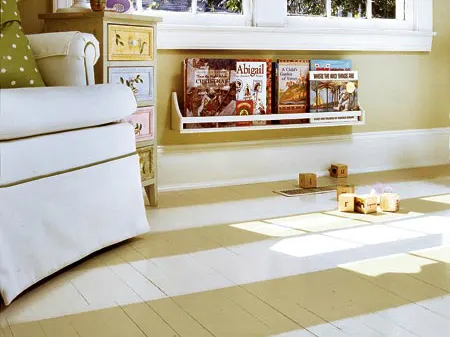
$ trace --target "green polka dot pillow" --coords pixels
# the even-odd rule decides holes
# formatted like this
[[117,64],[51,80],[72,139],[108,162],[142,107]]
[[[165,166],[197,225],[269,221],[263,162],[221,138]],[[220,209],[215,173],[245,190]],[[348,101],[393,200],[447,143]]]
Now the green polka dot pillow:
[[0,88],[13,88],[39,86],[46,86],[37,67],[37,65],[27,39],[21,28],[21,23],[16,0],[0,0],[0,77]]

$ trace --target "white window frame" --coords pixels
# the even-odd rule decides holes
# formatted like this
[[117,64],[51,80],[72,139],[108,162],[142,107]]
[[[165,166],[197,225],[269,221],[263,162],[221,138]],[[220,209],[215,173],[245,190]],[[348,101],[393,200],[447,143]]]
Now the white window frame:
[[[198,49],[221,50],[323,50],[358,51],[431,51],[433,33],[433,0],[397,0],[399,4],[405,2],[406,20],[340,18],[336,17],[315,17],[287,16],[286,0],[243,0],[244,15],[199,13],[177,13],[157,11],[146,11],[145,14],[163,16],[163,22],[159,24],[157,45],[159,49]],[[280,3],[280,8],[273,9],[274,2]],[[370,4],[367,9],[367,16],[371,15]],[[328,14],[332,11],[328,4],[327,8]],[[398,9],[397,16],[402,11]]]

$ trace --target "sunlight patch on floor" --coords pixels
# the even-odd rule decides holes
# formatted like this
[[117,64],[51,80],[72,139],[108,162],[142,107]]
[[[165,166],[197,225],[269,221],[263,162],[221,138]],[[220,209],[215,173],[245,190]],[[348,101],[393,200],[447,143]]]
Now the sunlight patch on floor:
[[446,245],[448,246],[432,247],[434,248],[424,249],[419,251],[415,251],[410,254],[412,254],[437,261],[446,263],[450,264],[450,245]]
[[428,259],[410,255],[408,254],[398,254],[394,255],[371,259],[364,260],[352,263],[344,264],[338,267],[368,276],[375,277],[390,273],[401,273],[408,274],[419,273],[424,265],[430,265],[437,262]]
[[370,226],[340,230],[328,232],[325,235],[335,238],[361,244],[370,245],[379,244],[404,240],[417,238],[425,236],[426,234],[420,232],[398,228],[378,224]]
[[302,214],[293,216],[276,218],[272,219],[266,220],[267,222],[290,228],[298,229],[310,232],[318,232],[335,229],[352,227],[366,224],[367,223],[359,220],[345,218],[341,217],[322,213],[312,213],[310,214]]
[[362,245],[332,238],[321,235],[307,235],[309,236],[291,238],[282,240],[273,245],[270,249],[274,251],[295,257],[306,257],[345,250],[362,246]]
[[429,197],[421,198],[421,200],[429,201],[434,202],[448,204],[450,204],[450,194],[446,194],[446,195],[433,196]]
[[241,229],[260,234],[266,235],[270,237],[286,237],[300,235],[305,233],[304,231],[296,230],[298,229],[288,228],[274,224],[268,223],[261,221],[255,221],[253,222],[249,222],[234,224],[230,225],[230,227]]
[[416,231],[421,233],[430,234],[441,234],[441,242],[443,245],[450,244],[450,222],[448,217],[442,216],[425,216],[423,217],[402,221],[398,221],[387,224],[388,226],[397,228],[404,229],[411,231]]

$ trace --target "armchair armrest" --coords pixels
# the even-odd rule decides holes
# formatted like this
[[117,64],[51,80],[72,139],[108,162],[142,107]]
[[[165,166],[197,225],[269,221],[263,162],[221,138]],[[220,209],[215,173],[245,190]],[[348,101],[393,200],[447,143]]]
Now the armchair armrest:
[[98,61],[100,54],[98,40],[91,34],[76,32],[60,32],[56,33],[50,33],[27,35],[29,42],[37,63],[38,67],[47,86],[82,86],[95,84],[94,71],[94,65]]

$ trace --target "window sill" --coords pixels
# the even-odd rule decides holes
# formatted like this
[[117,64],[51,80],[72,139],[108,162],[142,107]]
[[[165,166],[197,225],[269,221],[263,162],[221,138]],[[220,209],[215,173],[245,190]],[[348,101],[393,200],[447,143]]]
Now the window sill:
[[162,23],[158,27],[158,36],[157,45],[158,49],[198,49],[221,50],[317,50],[340,51],[374,51],[397,52],[426,52],[431,51],[433,37],[436,33],[430,32],[425,32],[398,30],[341,29],[300,29],[257,27],[201,26],[166,24]]

